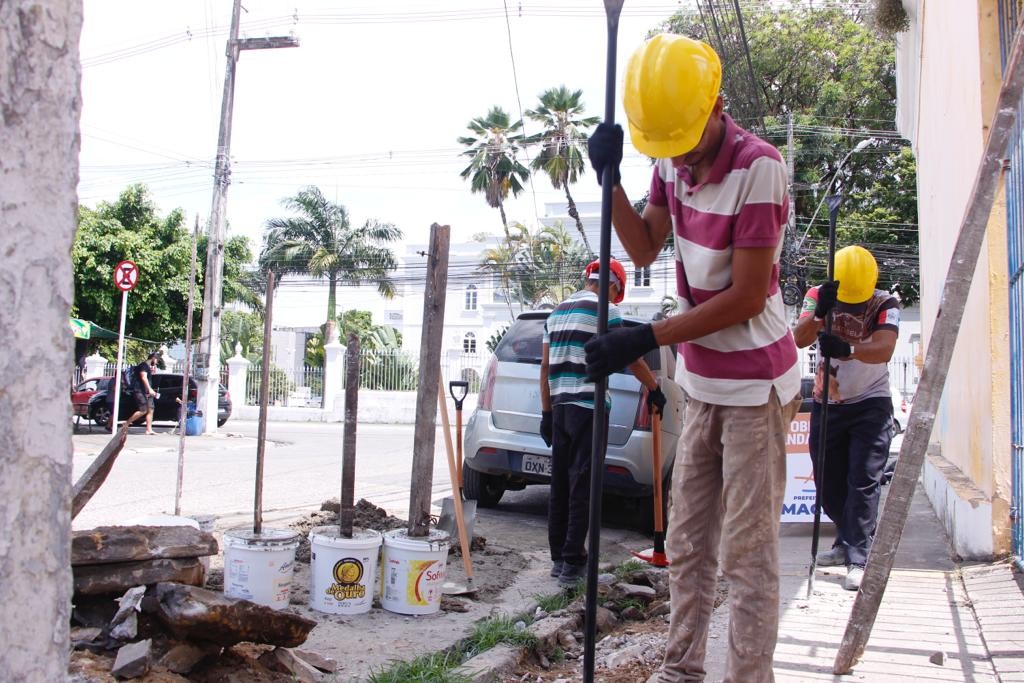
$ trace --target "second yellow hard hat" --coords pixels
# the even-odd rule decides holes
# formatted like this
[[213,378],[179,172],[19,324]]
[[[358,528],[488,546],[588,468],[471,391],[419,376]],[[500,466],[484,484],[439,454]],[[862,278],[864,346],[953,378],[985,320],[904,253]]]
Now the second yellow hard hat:
[[834,279],[839,280],[838,295],[838,301],[854,304],[866,301],[874,294],[878,278],[878,266],[872,254],[861,246],[850,246],[839,250],[835,254]]
[[705,43],[676,34],[658,34],[641,45],[632,55],[627,65],[624,87],[624,104],[633,146],[642,153],[657,158],[669,158],[690,152],[699,142],[719,93],[721,82],[721,63],[715,51]]

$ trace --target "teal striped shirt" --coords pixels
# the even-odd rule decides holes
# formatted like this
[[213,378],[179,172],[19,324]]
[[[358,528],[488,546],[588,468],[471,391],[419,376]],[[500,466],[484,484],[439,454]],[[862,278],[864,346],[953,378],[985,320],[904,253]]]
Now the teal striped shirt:
[[[548,381],[552,405],[571,404],[593,409],[595,385],[585,379],[585,356],[584,345],[598,333],[598,295],[588,290],[583,290],[572,295],[554,309],[545,323],[543,342],[548,346]],[[608,329],[623,325],[618,307],[609,302],[608,311]],[[610,409],[610,398],[606,397],[606,407]]]

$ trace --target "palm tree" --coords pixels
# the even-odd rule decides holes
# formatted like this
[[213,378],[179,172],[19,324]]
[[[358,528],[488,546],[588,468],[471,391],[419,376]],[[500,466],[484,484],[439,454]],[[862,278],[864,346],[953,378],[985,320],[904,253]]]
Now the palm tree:
[[268,219],[260,263],[261,271],[271,270],[280,275],[291,273],[305,274],[328,279],[327,323],[332,325],[336,320],[336,290],[339,282],[354,284],[375,283],[380,294],[389,298],[394,295],[395,287],[388,274],[398,266],[394,253],[384,245],[401,239],[402,231],[391,224],[369,219],[360,228],[352,228],[346,207],[328,201],[318,187],[309,186],[282,202],[283,206],[297,213],[298,217]]
[[503,205],[510,191],[514,197],[524,190],[523,184],[529,176],[529,170],[515,158],[525,138],[520,132],[522,121],[511,123],[509,115],[501,107],[493,106],[485,116],[472,119],[467,126],[475,136],[458,137],[458,142],[468,148],[460,154],[471,158],[470,164],[460,173],[460,177],[471,180],[471,193],[483,192],[488,205],[499,210],[506,236],[509,235],[508,224]]
[[527,110],[526,116],[542,125],[544,129],[539,133],[528,138],[526,143],[540,145],[540,153],[533,159],[531,166],[533,170],[542,171],[548,176],[555,190],[564,188],[568,205],[568,213],[574,220],[588,254],[593,254],[569,188],[585,170],[587,130],[600,122],[600,117],[581,118],[584,108],[581,100],[582,90],[571,91],[563,85],[544,91],[540,96],[540,105],[537,109]]

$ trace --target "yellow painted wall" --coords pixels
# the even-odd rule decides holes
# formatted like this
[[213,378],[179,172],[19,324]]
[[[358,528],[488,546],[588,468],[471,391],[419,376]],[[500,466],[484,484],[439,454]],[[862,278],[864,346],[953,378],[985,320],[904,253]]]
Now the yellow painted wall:
[[[918,162],[919,213],[922,291],[922,337],[926,343],[933,329],[948,266],[972,186],[1001,82],[995,0],[950,3],[933,0],[920,0],[917,15],[921,30],[917,133],[915,146]],[[993,550],[998,553],[1008,551],[1009,447],[1009,402],[1007,324],[1005,200],[1001,192],[991,216],[960,331],[931,441],[941,444],[941,455],[958,467],[993,503]]]

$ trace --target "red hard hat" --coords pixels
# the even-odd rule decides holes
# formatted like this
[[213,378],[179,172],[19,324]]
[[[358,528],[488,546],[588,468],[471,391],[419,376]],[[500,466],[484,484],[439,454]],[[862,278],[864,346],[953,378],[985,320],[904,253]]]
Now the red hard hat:
[[[612,303],[619,304],[624,299],[626,284],[626,274],[624,269],[620,262],[610,257],[609,264],[611,276],[617,279],[618,293]],[[596,260],[586,266],[584,273],[584,279],[588,279],[593,275],[599,274],[600,262]]]

